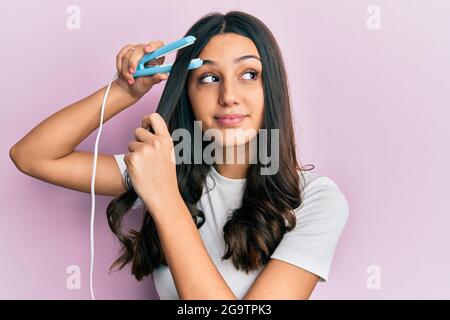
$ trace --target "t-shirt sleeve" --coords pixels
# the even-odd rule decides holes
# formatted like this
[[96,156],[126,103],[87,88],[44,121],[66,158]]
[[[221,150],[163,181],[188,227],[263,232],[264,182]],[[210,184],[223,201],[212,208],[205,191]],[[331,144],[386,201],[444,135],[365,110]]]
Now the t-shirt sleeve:
[[290,231],[285,233],[279,244],[271,256],[272,258],[284,261],[306,270],[319,276],[319,281],[327,281],[334,253],[339,239],[348,219],[349,213],[349,205],[344,195],[336,184],[329,178],[325,176],[319,176],[304,187],[304,196],[302,204],[294,211],[297,219],[296,226]]
[[[121,176],[122,174],[122,179],[125,179],[125,175],[126,165],[124,161],[124,158],[125,154],[115,154],[114,156],[120,170]],[[132,209],[144,208],[145,206],[143,202],[139,196],[134,203],[132,207]]]

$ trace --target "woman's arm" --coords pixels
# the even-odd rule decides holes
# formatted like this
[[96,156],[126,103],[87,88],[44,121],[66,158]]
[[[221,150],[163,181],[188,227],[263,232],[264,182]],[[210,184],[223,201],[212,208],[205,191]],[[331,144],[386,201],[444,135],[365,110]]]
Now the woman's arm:
[[[100,114],[103,97],[107,87],[107,85],[87,97],[59,111],[46,119],[34,128],[10,149],[10,157],[19,169],[35,166],[36,161],[44,160],[51,161],[60,159],[73,152],[75,147],[99,126]],[[103,117],[105,122],[118,113],[136,102],[155,85],[168,78],[168,74],[156,74],[151,76],[141,77],[135,80],[132,74],[135,70],[138,62],[145,54],[151,52],[164,45],[163,41],[153,41],[146,44],[139,44],[135,45],[129,44],[122,47],[116,57],[117,78],[112,82]],[[156,60],[156,64],[164,63],[164,56]]]
[[[93,158],[93,153],[73,150],[99,126],[101,106],[106,86],[81,100],[66,107],[45,119],[29,132],[10,149],[10,157],[18,169],[26,174],[53,184],[84,192],[89,192],[91,181]],[[118,195],[124,191],[119,170],[113,156],[99,154],[96,178],[96,193],[104,195]],[[104,113],[103,124],[118,113],[135,103],[138,99],[128,93],[118,84],[118,78],[112,83]]]
[[[107,87],[105,86],[89,96],[55,113],[43,121],[20,140],[9,150],[10,157],[18,169],[26,174],[54,184],[84,192],[89,192],[91,181],[93,158],[93,153],[89,152],[74,151],[75,147],[96,129],[99,125],[101,108],[103,97]],[[144,54],[151,52],[164,45],[163,41],[153,41],[147,44],[129,44],[123,47],[116,56],[116,65],[118,76],[112,83],[104,112],[103,124],[118,113],[136,102],[155,85],[168,78],[168,74],[157,74],[150,76],[140,77],[134,80],[132,74],[135,70],[138,63]],[[116,196],[124,192],[120,171],[112,155],[99,154],[98,159],[95,185],[97,194]],[[156,60],[156,64],[164,63],[164,56]]]
[[[14,145],[10,150],[11,159],[19,166],[26,167],[36,161],[45,160],[56,160],[68,155],[89,135],[99,126],[100,118],[100,110],[103,98],[106,88],[106,86],[81,100],[66,107],[50,116],[41,122]],[[112,117],[136,102],[136,98],[134,98],[127,93],[117,84],[117,78],[112,84],[104,114],[104,124]]]

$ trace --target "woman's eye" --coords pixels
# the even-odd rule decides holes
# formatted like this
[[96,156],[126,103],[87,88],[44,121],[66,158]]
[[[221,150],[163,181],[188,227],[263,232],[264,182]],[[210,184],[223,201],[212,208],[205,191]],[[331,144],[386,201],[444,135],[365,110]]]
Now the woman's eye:
[[[248,70],[250,71],[245,72],[243,78],[245,80],[254,80],[257,78],[258,74],[259,73],[253,70]],[[207,79],[212,80],[213,78],[217,79],[219,78],[214,75],[210,74],[208,75],[204,75],[204,76],[200,78],[200,83],[209,83],[212,81],[205,81],[205,79]],[[246,78],[246,77],[244,76],[248,74],[252,74],[253,76],[252,78],[251,76]]]
[[202,83],[209,83],[209,81],[204,81],[204,79],[213,78],[218,78],[213,75],[206,75],[202,77],[200,79],[201,84]]
[[256,79],[256,78],[258,74],[256,71],[248,71],[243,74],[253,74],[254,76],[255,77],[251,78],[247,80],[252,80]]

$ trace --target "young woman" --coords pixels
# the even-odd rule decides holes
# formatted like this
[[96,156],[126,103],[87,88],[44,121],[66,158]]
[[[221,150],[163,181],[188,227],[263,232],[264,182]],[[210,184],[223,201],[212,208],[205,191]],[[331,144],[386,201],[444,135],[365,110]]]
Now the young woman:
[[[158,294],[163,299],[308,299],[318,281],[327,281],[335,248],[347,221],[349,208],[345,196],[330,178],[306,171],[297,162],[295,141],[285,67],[279,48],[270,30],[258,19],[244,12],[233,11],[226,14],[212,13],[203,17],[186,32],[197,39],[194,44],[178,51],[170,75],[161,74],[133,79],[132,75],[142,55],[164,45],[161,41],[125,46],[117,55],[118,78],[113,82],[104,115],[104,122],[135,103],[155,84],[167,80],[157,111],[143,118],[142,127],[135,129],[135,141],[129,142],[127,154],[99,155],[96,179],[96,194],[116,196],[107,207],[108,223],[122,245],[122,253],[111,267],[131,264],[132,273],[139,280],[152,273]],[[93,153],[74,150],[76,146],[97,128],[101,103],[105,87],[93,94],[65,108],[46,119],[11,148],[11,157],[18,168],[26,174],[70,189],[89,192],[93,159]],[[195,127],[200,122],[203,136],[210,129],[223,134],[201,142],[201,152],[213,143],[224,156],[238,150],[244,150],[245,162],[216,161],[212,164],[195,158],[195,152],[181,151],[184,162],[174,161],[175,147],[174,130],[185,129],[194,136]],[[127,234],[122,230],[123,216],[137,206],[144,208],[142,228]],[[257,156],[256,163],[251,161],[254,150],[275,150],[278,163],[276,170],[270,174],[261,173],[266,164]],[[203,66],[187,71],[188,63],[195,58],[203,59]],[[277,132],[276,139],[270,133],[262,143],[259,139],[261,128]],[[237,129],[247,130],[256,134],[242,136]],[[125,183],[125,170],[132,183]],[[165,58],[152,62],[160,65]],[[195,147],[193,138],[188,145]]]

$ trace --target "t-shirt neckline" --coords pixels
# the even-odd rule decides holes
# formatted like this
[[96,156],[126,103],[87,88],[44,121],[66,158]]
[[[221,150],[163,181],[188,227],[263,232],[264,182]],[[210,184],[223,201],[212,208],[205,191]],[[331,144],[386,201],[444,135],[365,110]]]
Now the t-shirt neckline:
[[210,171],[212,176],[220,182],[231,184],[239,185],[243,185],[246,181],[246,178],[232,178],[226,177],[218,173],[216,169],[215,169],[213,165],[210,166],[211,170]]

